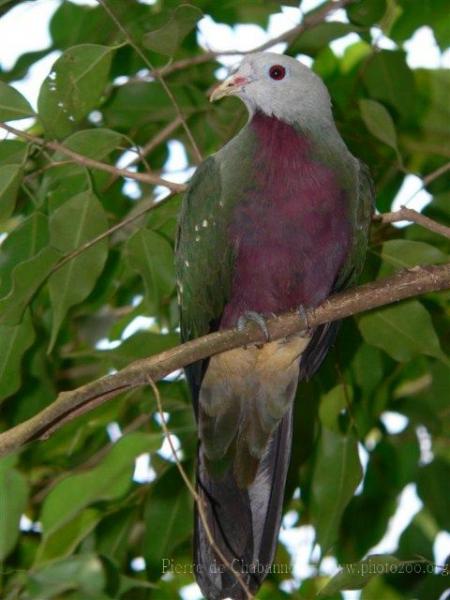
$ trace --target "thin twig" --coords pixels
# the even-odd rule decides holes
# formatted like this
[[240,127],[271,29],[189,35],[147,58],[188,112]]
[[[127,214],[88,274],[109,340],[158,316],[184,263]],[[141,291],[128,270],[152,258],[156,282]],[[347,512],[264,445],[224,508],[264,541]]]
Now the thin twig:
[[387,224],[405,220],[408,221],[413,222],[433,232],[450,239],[450,228],[442,224],[435,221],[413,209],[407,208],[406,206],[402,206],[399,210],[392,212],[384,213],[374,216],[374,220]]
[[182,125],[188,138],[193,150],[196,162],[202,162],[202,155],[194,139],[191,131],[187,124],[180,108],[173,94],[160,73],[154,70],[153,66],[145,54],[138,45],[137,45],[128,31],[122,24],[115,14],[107,4],[105,0],[97,0],[107,13],[120,31],[122,32],[130,46],[133,48],[150,70],[154,73],[170,100],[178,116],[181,120]]
[[188,490],[195,502],[209,543],[228,571],[233,574],[240,585],[245,592],[249,600],[254,598],[239,572],[235,570],[231,564],[226,558],[216,543],[209,526],[206,515],[204,502],[192,484],[178,457],[177,452],[172,441],[171,434],[166,422],[159,391],[153,379],[147,377],[148,382],[152,389],[155,397],[163,431],[167,440],[177,468]]
[[40,137],[32,135],[24,131],[19,130],[4,123],[0,123],[0,127],[19,137],[29,141],[45,148],[60,152],[65,155],[70,157],[73,161],[87,167],[104,171],[120,176],[152,185],[159,185],[167,188],[173,192],[177,193],[185,190],[187,186],[183,184],[174,183],[155,175],[148,173],[139,173],[116,167],[90,158],[66,148],[64,145],[54,141],[48,141]]
[[[89,411],[121,393],[147,384],[147,378],[157,381],[184,366],[231,349],[256,343],[265,343],[265,336],[257,326],[251,325],[243,331],[233,330],[222,330],[188,342],[154,356],[133,362],[124,369],[84,385],[74,390],[61,392],[56,400],[36,415],[0,435],[0,456],[13,452],[34,439],[46,439],[68,421]],[[398,272],[390,277],[348,290],[332,296],[317,308],[306,311],[309,327],[314,328],[321,324],[342,319],[349,316],[429,292],[442,290],[450,288],[450,263],[437,266],[416,267]],[[268,319],[267,325],[271,340],[283,338],[305,329],[306,321],[295,312]]]

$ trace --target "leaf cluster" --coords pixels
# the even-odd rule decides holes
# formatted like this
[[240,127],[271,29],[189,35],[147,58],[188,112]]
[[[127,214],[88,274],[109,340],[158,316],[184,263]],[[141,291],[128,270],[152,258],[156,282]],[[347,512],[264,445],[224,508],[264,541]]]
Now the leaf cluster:
[[[293,577],[287,548],[280,542],[276,563],[290,567],[268,577],[260,598],[341,598],[341,590],[364,587],[361,598],[437,598],[446,588],[445,577],[423,566],[433,562],[433,547],[438,533],[450,527],[448,505],[450,472],[448,396],[450,391],[448,294],[440,293],[374,311],[343,323],[336,346],[313,381],[301,383],[296,403],[294,445],[285,503],[295,520],[294,527],[313,526],[322,557],[333,557],[339,565],[352,565],[327,584],[319,562],[311,562],[311,576],[289,587]],[[173,260],[179,194],[159,203],[160,189],[89,166],[43,144],[18,137],[0,140],[0,425],[5,431],[50,404],[61,390],[72,389],[179,343]],[[148,388],[127,393],[71,422],[44,443],[30,445],[17,455],[0,459],[0,597],[7,599],[172,599],[194,579],[191,562],[192,500],[165,448],[155,403]],[[255,24],[266,29],[271,16],[293,1],[201,0],[188,4],[165,0],[152,3],[104,1],[128,34],[128,38],[103,8],[63,0],[50,19],[50,47],[21,55],[11,69],[0,71],[0,124],[30,117],[29,134],[57,142],[80,155],[114,167],[126,164],[134,173],[166,173],[170,144],[182,145],[189,165],[195,167],[196,155],[178,116],[181,112],[203,156],[213,153],[234,135],[246,118],[235,98],[211,107],[206,94],[216,82],[217,58],[200,47],[196,26],[205,15],[224,25]],[[450,43],[447,0],[360,0],[346,7],[347,24],[329,17],[288,42],[286,53],[307,55],[331,92],[337,125],[352,152],[370,165],[376,186],[378,211],[387,212],[409,173],[420,177],[433,198],[423,213],[443,223],[450,221],[449,173],[430,180],[427,176],[444,166],[450,155],[449,72],[442,69],[409,68],[405,45],[423,25],[429,27],[441,51]],[[374,226],[363,280],[381,278],[402,267],[448,262],[447,240],[414,224],[401,229],[379,224]],[[191,473],[196,449],[196,432],[185,382],[179,374],[158,384],[172,433],[177,436],[185,468]],[[384,536],[404,488],[416,490],[422,506],[402,534],[393,556],[365,558]],[[36,111],[15,87],[42,58],[55,51],[59,54],[40,88]],[[350,33],[358,37],[339,57],[328,44]],[[403,429],[394,432],[385,416],[392,413],[403,416]],[[0,1],[0,15],[24,3]],[[136,460],[149,464],[144,479],[135,472]],[[163,77],[175,99],[172,103],[157,77]],[[164,559],[170,559],[171,577],[163,577]],[[412,574],[398,565],[421,564]],[[391,49],[380,47],[380,35],[389,40]],[[79,248],[99,236],[99,241],[82,252]],[[117,425],[124,435],[112,444]]]

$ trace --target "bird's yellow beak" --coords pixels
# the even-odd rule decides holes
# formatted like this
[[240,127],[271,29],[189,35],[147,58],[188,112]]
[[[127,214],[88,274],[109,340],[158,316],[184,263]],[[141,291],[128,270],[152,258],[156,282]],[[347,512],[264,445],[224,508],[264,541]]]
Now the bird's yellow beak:
[[236,73],[226,79],[215,88],[212,92],[210,96],[210,102],[213,102],[223,97],[236,94],[249,82],[248,78]]

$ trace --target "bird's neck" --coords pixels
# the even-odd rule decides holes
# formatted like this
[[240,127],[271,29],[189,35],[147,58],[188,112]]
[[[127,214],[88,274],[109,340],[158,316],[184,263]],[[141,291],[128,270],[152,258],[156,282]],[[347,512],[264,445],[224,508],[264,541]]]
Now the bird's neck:
[[251,130],[256,136],[260,149],[278,158],[281,156],[289,156],[304,157],[310,152],[310,137],[303,132],[297,127],[273,116],[269,116],[262,112],[255,112],[250,120],[248,125]]
[[246,126],[241,131],[244,138],[252,140],[258,149],[258,154],[269,163],[274,163],[290,171],[307,167],[311,160],[317,160],[331,166],[344,178],[348,175],[347,171],[353,164],[353,159],[335,126],[334,122],[300,122],[291,123],[272,115],[268,115],[261,111],[256,111],[251,116]]
[[246,128],[256,134],[259,141],[267,147],[270,146],[275,153],[280,152],[287,154],[295,151],[298,155],[307,152],[311,153],[321,152],[323,148],[327,146],[336,153],[348,152],[333,121],[326,120],[320,121],[305,120],[300,119],[294,122],[290,122],[273,115],[269,115],[261,111],[256,111],[251,114]]

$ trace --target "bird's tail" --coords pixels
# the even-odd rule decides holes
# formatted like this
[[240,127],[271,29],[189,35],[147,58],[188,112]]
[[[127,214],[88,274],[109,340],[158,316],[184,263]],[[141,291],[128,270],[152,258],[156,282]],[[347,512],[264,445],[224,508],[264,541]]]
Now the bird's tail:
[[[202,500],[207,523],[214,542],[212,545],[197,507],[195,516],[194,559],[197,582],[207,600],[221,600],[225,598],[244,600],[256,593],[271,567],[276,547],[280,523],[285,485],[292,439],[292,405],[273,433],[260,463],[253,483],[246,489],[238,486],[231,468],[219,478],[208,474],[200,445],[198,454],[197,489]],[[239,573],[239,578],[231,571],[230,567]],[[217,548],[224,559],[220,557]]]

